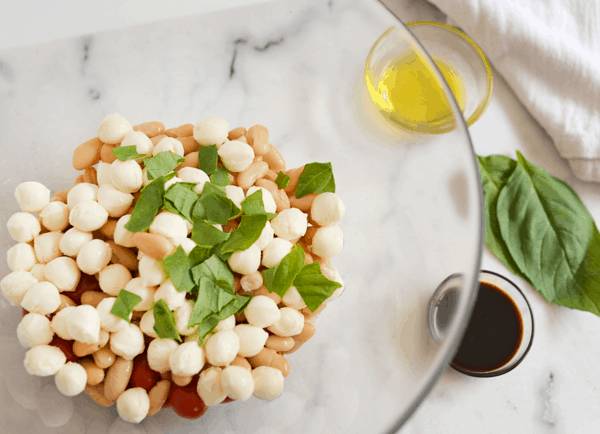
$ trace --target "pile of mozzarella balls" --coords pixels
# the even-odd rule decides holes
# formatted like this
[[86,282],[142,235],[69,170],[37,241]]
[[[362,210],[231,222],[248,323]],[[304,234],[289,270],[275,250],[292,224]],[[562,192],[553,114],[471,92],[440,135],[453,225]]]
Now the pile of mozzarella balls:
[[[15,196],[22,212],[14,213],[6,225],[16,244],[7,251],[8,264],[12,272],[0,281],[1,290],[9,303],[23,308],[23,317],[17,329],[18,339],[28,350],[23,363],[30,375],[54,376],[58,391],[69,397],[85,392],[99,404],[109,407],[116,403],[119,417],[136,424],[169,404],[174,388],[192,388],[205,406],[254,397],[269,401],[279,396],[290,367],[286,357],[314,335],[316,317],[330,301],[338,297],[344,289],[342,279],[329,260],[342,250],[343,234],[338,224],[344,213],[344,203],[334,193],[312,194],[297,199],[293,193],[303,167],[287,170],[280,152],[270,143],[267,129],[260,125],[230,129],[227,120],[213,117],[167,130],[161,122],[149,122],[132,127],[121,115],[108,115],[98,127],[98,136],[78,146],[73,157],[73,168],[83,172],[70,189],[51,194],[50,190],[39,182],[25,182],[16,187]],[[254,294],[244,312],[222,320],[210,334],[201,340],[196,327],[187,327],[195,301],[185,292],[177,292],[160,261],[180,245],[187,255],[196,245],[189,237],[193,226],[177,214],[161,211],[145,233],[134,234],[125,229],[142,188],[150,183],[142,160],[117,161],[112,151],[116,146],[135,146],[137,153],[150,157],[166,150],[185,158],[165,188],[179,182],[196,183],[195,192],[200,194],[210,177],[198,168],[198,147],[217,144],[220,164],[227,169],[231,185],[225,187],[227,197],[241,208],[242,199],[261,189],[265,211],[279,214],[265,227],[259,239],[248,250],[235,252],[227,262],[234,274],[237,294]],[[293,285],[282,298],[265,290],[260,270],[277,266],[298,242],[306,252],[306,263],[318,261],[325,276],[343,285],[316,311],[311,313]],[[182,342],[159,338],[154,329],[153,304],[162,299],[173,312]],[[110,313],[121,288],[138,295],[142,300],[135,306],[129,322]],[[157,380],[142,387],[130,387],[143,359]],[[281,171],[290,176],[290,184],[282,189],[274,182]],[[229,232],[238,227],[238,219],[217,228]]]

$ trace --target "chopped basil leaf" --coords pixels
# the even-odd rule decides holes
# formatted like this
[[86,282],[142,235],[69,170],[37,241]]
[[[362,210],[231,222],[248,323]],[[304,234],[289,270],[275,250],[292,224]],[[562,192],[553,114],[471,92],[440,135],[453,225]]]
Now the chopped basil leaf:
[[231,184],[230,183],[227,169],[223,167],[222,167],[218,169],[210,176],[211,183],[217,186],[224,187]]
[[303,266],[301,270],[295,278],[293,284],[296,288],[309,309],[312,312],[319,308],[324,301],[330,297],[337,288],[342,287],[339,283],[328,279],[322,274],[319,263],[315,261],[313,263]]
[[258,214],[254,215],[242,215],[239,227],[230,233],[227,241],[220,248],[220,253],[225,254],[248,249],[252,244],[258,240],[267,222],[268,218],[267,214]]
[[177,167],[182,162],[186,159],[169,151],[159,153],[155,156],[144,161],[145,166],[147,170],[148,179],[150,180],[158,178],[167,174]]
[[142,298],[136,294],[134,294],[123,289],[121,289],[114,303],[110,313],[128,322],[129,324],[130,320],[129,316],[133,312],[133,308],[140,302],[142,301]]
[[176,175],[172,173],[155,180],[146,186],[141,190],[141,194],[135,206],[129,221],[124,228],[131,232],[137,232],[144,231],[149,228],[158,212],[163,206],[163,201],[165,193],[165,183]]
[[262,189],[259,189],[243,200],[241,204],[242,206],[243,212],[247,215],[266,214],[269,220],[275,217],[278,214],[268,213],[264,210],[263,194]]
[[[213,314],[205,319],[199,326],[197,333],[199,336],[201,342],[218,324],[220,320]],[[192,327],[194,326],[189,326]]]
[[200,220],[195,220],[194,222],[191,239],[199,246],[209,246],[211,247],[220,244],[228,239],[229,234],[222,231],[216,228],[212,225],[204,221]]
[[136,146],[132,145],[133,146],[118,146],[112,149],[112,153],[118,160],[122,161],[126,161],[131,159],[135,159],[142,158],[146,157],[146,154],[137,154]]
[[[189,326],[192,327],[205,321],[206,318],[213,314],[219,314],[227,306],[231,303],[237,300],[237,296],[224,290],[214,282],[204,277],[200,282],[197,300],[192,311],[189,323]],[[217,319],[222,319],[221,315],[217,315]],[[235,312],[239,308],[236,304]]]
[[275,181],[278,187],[282,188],[286,188],[288,185],[290,181],[290,177],[286,175],[281,171],[280,171]]
[[174,253],[164,258],[162,262],[173,284],[179,292],[189,292],[194,288],[195,284],[191,277],[188,257],[181,246],[178,246]]
[[196,184],[186,183],[176,183],[168,189],[164,196],[165,207],[170,211],[181,216],[191,222],[192,222],[192,211],[195,204],[199,197],[197,194],[192,191]]
[[202,280],[207,280],[211,281],[221,288],[233,294],[234,294],[234,279],[233,274],[227,263],[222,260],[216,255],[212,255],[208,259],[192,268],[191,272],[194,280],[200,287]]
[[311,163],[306,165],[299,178],[298,181],[295,192],[296,197],[299,198],[311,193],[317,193],[330,192],[335,193],[335,183],[331,163]]
[[161,299],[154,304],[153,308],[153,312],[155,323],[153,328],[159,338],[167,338],[174,339],[180,342],[183,341],[177,331],[176,324],[173,312],[168,307],[164,300]]
[[214,224],[218,224],[225,225],[232,218],[237,217],[241,212],[239,208],[228,198],[217,194],[213,194],[205,195],[203,194],[200,200],[204,208],[208,222]]
[[199,169],[204,171],[207,175],[211,175],[215,172],[217,168],[218,156],[218,149],[216,145],[211,145],[209,146],[200,146],[198,153],[199,165]]
[[269,291],[277,294],[281,297],[283,297],[304,265],[305,257],[304,251],[300,245],[296,244],[292,248],[291,252],[284,257],[278,266],[262,271],[264,285]]
[[226,191],[223,187],[217,186],[211,183],[205,183],[203,188],[202,195],[203,196],[215,195],[219,195],[225,197],[227,197]]
[[208,259],[213,253],[214,248],[209,246],[195,246],[192,250],[188,256],[188,260],[190,268],[192,268]]

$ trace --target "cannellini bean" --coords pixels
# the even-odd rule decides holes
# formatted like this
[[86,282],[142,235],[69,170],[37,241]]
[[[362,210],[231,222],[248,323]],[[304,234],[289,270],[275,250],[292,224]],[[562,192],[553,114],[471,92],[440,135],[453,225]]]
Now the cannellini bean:
[[239,137],[244,136],[246,135],[247,131],[245,127],[242,126],[235,128],[228,132],[227,139],[232,140],[238,139]]
[[214,145],[222,145],[227,139],[229,127],[229,122],[223,118],[215,117],[209,117],[199,121],[194,125],[193,132],[193,137],[201,146]]
[[249,357],[254,356],[260,352],[264,346],[269,335],[262,328],[253,326],[248,324],[239,324],[232,330],[239,336],[239,349],[238,354],[243,357]]
[[106,183],[99,187],[97,199],[100,205],[104,206],[110,217],[116,218],[124,215],[133,203],[133,195],[122,191],[110,183]]
[[142,132],[133,130],[128,132],[123,138],[121,142],[120,146],[135,146],[137,154],[148,154],[152,152],[154,145],[148,136]]
[[99,384],[93,386],[88,383],[84,391],[96,404],[109,408],[113,406],[116,401],[108,399],[105,395],[105,388],[103,384]]
[[269,366],[280,370],[284,378],[288,376],[290,371],[290,365],[286,358],[273,350],[268,348],[264,348],[260,353],[255,356],[248,359],[253,368],[256,368],[260,366]]
[[61,238],[59,242],[59,248],[62,253],[67,256],[73,257],[77,256],[82,246],[93,239],[93,234],[90,232],[85,232],[73,227],[65,232]]
[[171,384],[170,380],[161,380],[148,392],[149,397],[150,405],[148,416],[152,416],[158,412],[166,401],[170,392]]
[[265,343],[265,347],[273,350],[278,352],[282,352],[290,350],[294,348],[295,342],[293,337],[282,337],[274,335],[270,335]]
[[237,176],[237,183],[241,188],[245,190],[249,188],[254,185],[257,180],[265,176],[268,169],[268,164],[262,161],[257,161],[259,162],[254,162]]
[[224,143],[218,150],[218,154],[227,170],[231,172],[242,172],[251,165],[255,156],[252,147],[245,143],[235,140]]
[[170,240],[163,236],[157,233],[138,232],[132,236],[131,241],[138,250],[151,257],[157,259],[161,259],[173,252],[174,246]]
[[21,211],[31,213],[38,213],[50,202],[50,190],[40,183],[36,182],[24,182],[17,186],[14,195],[21,209]]
[[138,262],[135,253],[131,250],[120,245],[117,245],[112,239],[107,241],[112,251],[111,261],[114,263],[123,265],[129,270],[137,270],[138,266]]
[[35,313],[29,313],[22,318],[17,328],[17,336],[21,344],[26,347],[31,348],[40,345],[48,345],[52,340],[54,333],[50,326],[50,320],[43,315]]
[[98,273],[108,265],[112,256],[112,250],[109,244],[101,240],[93,239],[82,246],[77,256],[77,264],[81,271],[87,274],[92,275]]
[[304,316],[294,308],[285,307],[280,309],[280,319],[267,329],[276,335],[285,337],[297,335],[301,332],[304,325]]
[[312,251],[317,255],[326,258],[330,258],[339,254],[343,246],[343,233],[340,227],[338,225],[321,227],[316,230],[312,240]]
[[[36,218],[31,214],[23,212],[18,212],[11,216],[7,223],[7,228],[13,240],[19,243],[27,243],[31,241],[40,234],[41,228],[40,224]],[[43,208],[45,209],[51,204],[48,204]]]
[[164,134],[169,137],[183,137],[192,136],[193,132],[194,125],[189,123],[188,123],[178,126],[179,127],[170,128],[164,131]]
[[144,337],[139,327],[134,324],[127,324],[124,328],[115,333],[111,334],[110,341],[110,350],[117,355],[122,357],[127,360],[133,360],[134,357],[144,352],[145,346]]
[[207,406],[212,406],[220,403],[227,397],[227,393],[223,389],[221,378],[222,374],[222,368],[213,366],[201,372],[197,387],[197,392],[200,397]]
[[105,375],[104,370],[98,367],[92,360],[88,359],[83,359],[79,361],[81,365],[84,369],[86,373],[87,380],[87,384],[92,386],[96,386],[104,381]]
[[274,145],[270,144],[269,151],[263,157],[263,161],[267,162],[269,166],[270,170],[271,170],[277,174],[281,171],[285,172],[286,168],[286,163],[282,155]]
[[80,342],[94,344],[100,342],[100,319],[98,311],[93,306],[87,305],[80,305],[71,310],[66,319],[67,333],[74,339]]
[[206,357],[209,363],[214,366],[225,366],[231,362],[236,356],[240,347],[239,336],[232,330],[224,330],[218,332],[211,336],[206,344]]
[[68,362],[59,369],[55,376],[55,383],[58,390],[65,396],[75,396],[84,391],[87,381],[87,375],[85,369],[80,364],[72,362]]
[[162,373],[168,372],[170,370],[169,359],[171,354],[179,345],[174,339],[165,339],[157,338],[150,342],[147,352],[148,362],[151,369],[157,372]]
[[274,238],[268,244],[263,251],[262,260],[262,265],[268,268],[270,268],[278,266],[284,257],[291,252],[293,245],[291,242],[282,238]]
[[40,282],[31,286],[23,298],[20,306],[28,311],[44,315],[50,314],[56,311],[61,302],[58,288],[53,284],[49,282]]
[[296,208],[291,208],[282,211],[270,222],[276,236],[288,240],[293,240],[303,236],[306,232],[308,225],[307,219],[308,215]]
[[266,212],[272,213],[276,213],[276,204],[271,193],[266,189],[261,187],[257,187],[253,186],[248,189],[246,193],[246,198],[257,191],[262,190],[262,199],[264,208]]
[[252,371],[252,375],[254,380],[254,396],[262,400],[270,401],[280,396],[283,390],[284,384],[284,378],[280,370],[269,366],[259,366]]
[[30,271],[37,262],[36,255],[32,246],[25,243],[19,243],[12,247],[7,252],[7,260],[9,268],[13,271]]
[[120,264],[110,264],[100,271],[98,277],[99,285],[102,291],[111,296],[118,296],[120,290],[125,288],[128,283],[132,280],[131,272],[124,266]]
[[99,229],[108,221],[108,212],[99,203],[90,200],[81,202],[74,206],[69,215],[69,223],[81,231],[86,232],[91,232]]
[[104,144],[116,144],[122,141],[125,135],[132,130],[130,123],[122,116],[117,113],[113,114],[107,115],[101,122],[98,128],[98,137]]
[[99,368],[104,369],[108,368],[113,365],[115,361],[117,356],[108,348],[102,348],[97,351],[93,353],[94,362]]
[[100,152],[103,145],[99,138],[96,137],[85,142],[80,145],[75,149],[72,160],[73,169],[80,171],[97,164],[100,160]]
[[127,360],[118,356],[113,365],[107,370],[104,390],[106,398],[112,400],[116,400],[125,390],[133,372],[133,360]]
[[238,366],[229,366],[222,370],[221,379],[223,390],[230,398],[241,401],[245,401],[251,397],[254,391],[254,380],[252,374],[245,368]]
[[24,364],[25,368],[30,375],[42,376],[42,377],[54,375],[66,363],[66,356],[59,348],[48,345],[39,345],[25,352]]
[[280,320],[281,313],[276,304],[271,298],[260,295],[258,296],[254,296],[244,311],[248,323],[254,326],[262,328],[271,326]]
[[56,312],[59,312],[65,308],[71,306],[75,306],[77,305],[72,299],[67,296],[63,294],[60,294],[61,303],[58,308]]
[[247,359],[239,355],[230,363],[230,365],[235,366],[241,366],[250,371],[252,370],[252,366],[250,364],[247,360]]
[[109,218],[105,224],[99,230],[102,235],[107,238],[112,239],[114,238],[114,232],[116,228],[117,220],[116,218]]
[[263,286],[254,292],[255,297],[256,296],[265,296],[271,299],[275,302],[276,305],[278,305],[282,302],[281,298],[278,294],[273,292],[269,292],[266,287]]
[[13,272],[4,277],[0,282],[0,287],[6,299],[14,306],[20,306],[23,299],[28,290],[34,285],[38,283],[38,280],[30,272],[24,271],[13,271]]
[[253,148],[255,155],[262,156],[266,155],[270,150],[269,137],[269,133],[266,127],[259,125],[254,125],[248,129],[246,136],[248,144]]
[[138,131],[144,133],[147,137],[152,138],[158,135],[163,133],[165,131],[165,127],[162,122],[154,121],[150,121],[152,122],[147,122],[133,126],[133,131]]
[[300,210],[304,212],[309,212],[313,203],[313,202],[318,195],[314,193],[310,193],[298,199],[295,195],[289,197],[290,206],[294,208],[298,208]]

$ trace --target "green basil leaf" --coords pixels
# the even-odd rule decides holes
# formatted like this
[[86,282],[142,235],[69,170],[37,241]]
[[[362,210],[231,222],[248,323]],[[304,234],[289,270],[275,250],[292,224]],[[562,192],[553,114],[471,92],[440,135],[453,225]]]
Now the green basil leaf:
[[113,154],[119,161],[126,161],[132,159],[145,158],[147,154],[138,154],[135,146],[118,146],[112,149]]
[[192,211],[195,204],[199,197],[190,187],[194,187],[196,184],[186,183],[176,183],[168,189],[164,196],[165,206],[169,205],[169,211],[173,212],[177,214],[191,222],[193,222]]
[[222,243],[228,239],[229,234],[222,231],[216,228],[212,225],[202,220],[195,220],[193,226],[192,235],[191,239],[199,246],[215,246]]
[[177,331],[176,324],[173,312],[168,307],[164,300],[161,299],[154,304],[153,308],[153,312],[155,323],[153,328],[159,338],[170,338],[182,342],[182,339]]
[[216,172],[217,167],[218,159],[218,149],[216,145],[211,145],[209,146],[200,146],[198,153],[199,165],[199,169],[203,170],[209,176]]
[[269,220],[277,216],[277,214],[271,213],[267,213],[264,208],[263,195],[262,189],[259,189],[244,199],[241,204],[242,206],[243,212],[247,215],[265,214]]
[[293,284],[296,288],[309,309],[312,312],[319,308],[323,302],[329,298],[337,288],[342,287],[339,283],[328,279],[322,274],[319,263],[315,261],[311,264],[305,265],[295,278]]
[[330,192],[335,193],[335,182],[331,163],[311,163],[306,165],[299,178],[298,181],[295,192],[296,197],[299,198],[311,193],[317,193]]
[[184,158],[169,151],[159,153],[155,156],[144,161],[145,166],[147,170],[148,179],[150,180],[158,178],[167,174],[176,168],[181,162],[185,161]]
[[220,195],[215,194],[207,195],[203,194],[200,200],[204,208],[208,222],[214,224],[218,224],[225,225],[232,218],[238,216],[241,212],[239,208],[229,199]]
[[147,230],[152,223],[157,214],[163,206],[165,191],[165,186],[166,182],[175,176],[174,172],[153,181],[141,190],[141,194],[135,206],[129,221],[124,228],[131,232],[139,232]]
[[205,183],[203,189],[201,197],[202,196],[218,195],[226,198],[227,196],[225,189],[223,187],[217,186],[211,183]]
[[258,214],[256,215],[242,215],[240,224],[237,229],[231,232],[227,241],[220,248],[220,253],[225,254],[248,249],[252,244],[258,240],[268,220],[268,216],[264,214]]
[[197,299],[192,311],[188,325],[190,327],[203,323],[208,317],[217,312],[217,294],[220,290],[210,279],[201,279],[199,286]]
[[[217,326],[220,320],[213,314],[205,319],[201,324],[200,322],[197,332],[199,337],[201,343],[205,337]],[[189,326],[192,327],[194,326]]]
[[190,269],[188,257],[181,246],[178,246],[174,253],[164,258],[162,262],[175,288],[180,292],[191,292],[195,285],[190,273]]
[[202,280],[208,280],[214,283],[218,286],[233,294],[234,292],[234,279],[233,274],[227,263],[222,260],[216,255],[212,255],[208,259],[192,268],[192,276],[195,282],[199,285],[201,285]]
[[247,306],[252,298],[252,295],[236,295],[236,298],[234,299],[221,310],[218,315],[218,319],[221,320],[225,319],[232,315],[237,313],[241,313]]
[[290,181],[290,177],[286,175],[281,171],[280,171],[275,181],[278,187],[282,188],[286,188],[288,185]]
[[130,323],[130,315],[137,304],[142,301],[142,298],[136,294],[129,292],[124,289],[121,289],[111,309],[110,313]]
[[217,186],[224,187],[231,184],[230,183],[227,169],[223,167],[222,167],[218,169],[211,175],[210,174],[210,179],[212,184]]
[[188,256],[188,261],[190,268],[192,268],[208,259],[213,253],[214,248],[210,246],[195,246],[192,250]]
[[277,294],[281,297],[283,297],[289,288],[293,284],[294,280],[303,267],[305,259],[305,254],[300,244],[295,244],[289,254],[284,257],[278,266],[262,271],[264,285],[269,291]]

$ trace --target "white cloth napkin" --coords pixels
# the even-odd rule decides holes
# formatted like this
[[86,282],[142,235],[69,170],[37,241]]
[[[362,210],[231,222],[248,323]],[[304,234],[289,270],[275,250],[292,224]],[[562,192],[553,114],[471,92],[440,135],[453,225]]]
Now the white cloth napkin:
[[582,180],[600,182],[600,0],[429,0],[448,16],[451,23],[466,32],[484,51],[496,69],[512,88],[517,96],[553,140],[560,154],[567,159],[575,175]]

